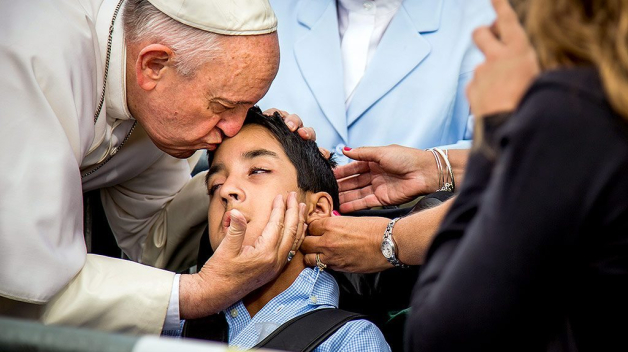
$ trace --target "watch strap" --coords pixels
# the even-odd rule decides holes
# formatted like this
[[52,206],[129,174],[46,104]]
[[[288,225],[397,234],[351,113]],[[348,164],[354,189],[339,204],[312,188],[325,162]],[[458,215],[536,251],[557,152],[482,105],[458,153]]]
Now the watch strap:
[[396,267],[408,268],[409,266],[401,262],[398,258],[397,247],[396,242],[393,237],[393,230],[396,223],[401,218],[400,217],[393,219],[389,222],[385,231],[383,239],[383,243],[388,239],[390,239],[394,245],[394,250],[391,257],[386,257],[387,261]]

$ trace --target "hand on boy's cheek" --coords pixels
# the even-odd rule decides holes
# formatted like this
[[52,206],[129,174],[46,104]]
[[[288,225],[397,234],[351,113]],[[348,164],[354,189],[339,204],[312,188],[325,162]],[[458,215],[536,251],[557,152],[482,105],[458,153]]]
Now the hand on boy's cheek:
[[232,236],[240,236],[245,234],[247,226],[246,221],[244,217],[239,211],[234,209],[228,212],[224,218],[223,223],[223,228],[225,228],[225,232],[227,236],[231,235]]

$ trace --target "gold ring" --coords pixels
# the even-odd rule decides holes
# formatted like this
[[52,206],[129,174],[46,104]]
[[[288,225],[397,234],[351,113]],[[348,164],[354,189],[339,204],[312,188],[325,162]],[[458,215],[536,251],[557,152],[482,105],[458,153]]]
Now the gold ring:
[[317,267],[321,270],[319,271],[324,271],[327,267],[327,265],[321,262],[320,257],[320,253],[317,253],[316,256],[316,261]]

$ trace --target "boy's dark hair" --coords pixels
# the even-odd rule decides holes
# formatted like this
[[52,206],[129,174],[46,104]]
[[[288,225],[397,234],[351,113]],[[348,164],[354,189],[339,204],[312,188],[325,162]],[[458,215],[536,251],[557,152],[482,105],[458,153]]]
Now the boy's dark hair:
[[[333,158],[327,159],[320,153],[316,142],[302,139],[297,132],[291,132],[286,125],[280,115],[276,112],[271,116],[264,115],[258,106],[254,106],[248,110],[244,125],[255,124],[263,127],[268,130],[275,139],[279,142],[287,156],[297,171],[297,182],[299,189],[305,192],[327,192],[332,198],[334,209],[339,209],[339,196],[338,185],[333,173],[333,168],[337,165]],[[208,163],[211,167],[213,160],[214,153],[208,152]]]

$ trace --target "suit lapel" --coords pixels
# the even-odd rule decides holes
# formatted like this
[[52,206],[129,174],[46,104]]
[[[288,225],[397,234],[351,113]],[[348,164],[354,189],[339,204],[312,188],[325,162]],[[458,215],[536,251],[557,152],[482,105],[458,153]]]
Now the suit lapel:
[[299,68],[306,82],[326,117],[341,137],[347,142],[347,125],[344,101],[343,74],[335,0],[310,0],[301,2],[301,7],[298,14],[298,21],[310,30],[295,45],[294,53]]
[[442,6],[442,0],[414,0],[404,2],[388,27],[362,79],[356,88],[354,96],[347,112],[347,125],[351,125],[355,121],[378,100],[387,93],[405,77],[429,55],[431,48],[429,44],[419,33],[434,31],[439,29]]

